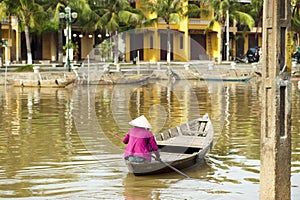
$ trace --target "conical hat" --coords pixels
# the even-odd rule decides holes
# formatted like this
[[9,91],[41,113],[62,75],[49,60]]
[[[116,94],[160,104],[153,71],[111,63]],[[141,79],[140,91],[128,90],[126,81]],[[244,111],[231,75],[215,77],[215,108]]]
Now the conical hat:
[[129,122],[130,125],[137,127],[146,128],[151,129],[152,127],[150,123],[148,121],[144,115],[141,116]]

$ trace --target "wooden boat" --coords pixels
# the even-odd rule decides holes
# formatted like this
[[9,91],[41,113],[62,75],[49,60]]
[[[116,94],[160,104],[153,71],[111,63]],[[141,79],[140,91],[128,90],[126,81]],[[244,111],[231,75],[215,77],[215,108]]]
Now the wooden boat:
[[205,74],[204,76],[199,79],[206,81],[215,81],[232,82],[246,82],[250,80],[253,76],[255,74],[239,74],[241,75],[236,74],[232,75],[233,74],[223,74],[217,75],[209,74]]
[[118,79],[114,80],[114,83],[117,84],[134,84],[143,82],[147,81],[150,77],[150,75],[148,74],[136,74],[132,75],[125,75]]
[[19,80],[9,80],[10,84],[11,82],[13,86],[20,87],[39,87],[56,88],[63,88],[75,82],[75,78],[68,78],[64,79],[58,78],[57,79],[43,80],[25,80],[27,79]]
[[147,74],[131,75],[121,75],[123,76],[117,75],[105,74],[98,80],[89,80],[89,81],[86,79],[80,78],[76,80],[76,84],[80,84],[85,85],[89,84],[92,85],[106,85],[125,84],[136,84],[141,83],[147,81],[150,77],[151,76]]
[[229,70],[223,69],[223,70],[217,71],[211,70],[213,71],[207,71],[203,72],[200,78],[200,80],[210,81],[214,81],[233,82],[246,82],[248,81],[255,76],[259,75],[249,70],[241,70],[241,71],[234,69],[227,69]]
[[200,118],[196,119],[189,122],[176,127],[170,129],[162,133],[156,134],[155,137],[158,144],[162,162],[157,161],[153,159],[151,162],[139,163],[126,160],[125,161],[130,173],[137,175],[145,175],[163,173],[172,171],[172,169],[166,165],[170,165],[178,169],[188,168],[194,165],[203,160],[208,151],[212,148],[213,142],[213,138],[214,132],[212,124],[207,114]]
[[243,77],[207,77],[202,80],[209,81],[217,81],[232,82],[246,82],[250,80],[252,78],[247,76]]
[[7,80],[9,84],[18,87],[34,87],[59,88],[63,88],[75,82],[76,76],[71,72],[41,72],[37,73],[25,72],[12,72],[7,74]]

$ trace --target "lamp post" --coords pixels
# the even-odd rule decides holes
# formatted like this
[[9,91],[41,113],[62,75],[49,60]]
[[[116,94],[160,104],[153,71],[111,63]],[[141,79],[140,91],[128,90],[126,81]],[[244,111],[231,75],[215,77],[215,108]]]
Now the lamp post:
[[77,13],[75,12],[71,12],[71,8],[68,6],[66,7],[65,8],[65,12],[63,12],[59,13],[59,15],[60,19],[64,19],[66,21],[66,25],[67,35],[66,33],[67,41],[67,60],[66,65],[68,69],[69,73],[71,71],[69,50],[70,48],[71,30],[71,23],[73,23],[77,17]]

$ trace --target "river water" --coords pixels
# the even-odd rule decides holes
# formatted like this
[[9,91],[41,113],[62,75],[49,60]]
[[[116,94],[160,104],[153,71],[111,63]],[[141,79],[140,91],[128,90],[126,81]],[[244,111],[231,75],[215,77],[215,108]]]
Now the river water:
[[[78,86],[64,89],[45,88],[17,88],[0,86],[0,198],[40,199],[229,199],[259,199],[260,143],[260,117],[261,111],[260,104],[261,98],[259,82],[251,81],[247,83],[225,83],[197,81],[177,81],[176,83],[160,82],[137,85]],[[123,136],[130,127],[127,123],[132,119],[143,114],[147,116],[153,127],[153,133],[165,130],[198,117],[206,113],[210,114],[215,130],[214,146],[211,152],[207,155],[205,163],[183,171],[192,178],[188,180],[176,173],[139,177],[129,174],[122,157],[124,147],[119,138]],[[300,199],[300,89],[293,83],[292,92],[292,200]]]

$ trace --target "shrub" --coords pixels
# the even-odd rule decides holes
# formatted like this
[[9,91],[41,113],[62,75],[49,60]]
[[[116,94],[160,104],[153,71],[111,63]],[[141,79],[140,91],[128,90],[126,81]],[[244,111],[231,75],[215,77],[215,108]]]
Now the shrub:
[[12,71],[17,72],[33,72],[34,70],[33,69],[33,65],[24,65],[26,66],[21,66],[14,70]]

